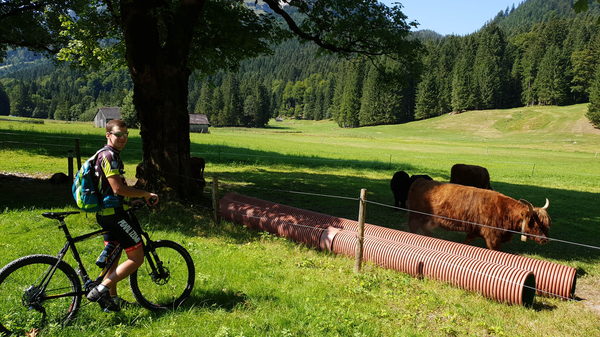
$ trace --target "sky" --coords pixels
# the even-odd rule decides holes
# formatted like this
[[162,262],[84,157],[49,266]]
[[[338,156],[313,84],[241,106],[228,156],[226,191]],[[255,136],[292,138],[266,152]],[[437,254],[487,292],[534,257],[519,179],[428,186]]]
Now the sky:
[[408,18],[407,22],[416,21],[419,23],[417,30],[426,29],[432,30],[442,35],[454,34],[457,35],[467,35],[473,33],[481,28],[484,24],[492,19],[497,15],[500,10],[504,11],[507,7],[512,8],[513,2],[516,8],[522,0],[456,0],[452,1],[448,0],[379,0],[388,5],[399,1],[403,6],[402,11]]

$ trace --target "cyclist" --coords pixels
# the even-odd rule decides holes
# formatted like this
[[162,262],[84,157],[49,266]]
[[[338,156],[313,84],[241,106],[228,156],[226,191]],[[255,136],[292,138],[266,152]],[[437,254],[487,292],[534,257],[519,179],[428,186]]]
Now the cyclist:
[[[105,208],[96,214],[97,221],[103,229],[109,231],[104,236],[105,245],[111,242],[119,242],[126,253],[128,259],[120,264],[114,263],[106,275],[101,284],[91,290],[87,295],[88,300],[99,303],[102,308],[112,311],[120,311],[119,299],[117,293],[117,283],[137,270],[143,264],[144,256],[138,222],[128,213],[130,198],[142,197],[151,207],[159,201],[156,194],[132,187],[127,185],[124,176],[124,165],[120,157],[120,152],[126,145],[128,138],[127,124],[121,119],[112,119],[106,125],[106,132],[107,144],[98,155],[96,160],[95,173],[98,183],[98,190],[102,196]],[[131,204],[142,202],[142,200],[133,200]]]

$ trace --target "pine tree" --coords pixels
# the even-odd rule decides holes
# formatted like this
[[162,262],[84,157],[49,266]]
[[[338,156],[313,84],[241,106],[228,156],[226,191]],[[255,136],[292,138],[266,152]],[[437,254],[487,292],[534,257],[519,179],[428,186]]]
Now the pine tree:
[[457,59],[460,55],[461,37],[450,35],[442,40],[439,49],[439,55],[435,72],[438,90],[438,106],[437,110],[441,113],[449,112],[453,110],[452,105],[453,71],[456,65]]
[[296,105],[296,100],[294,99],[293,92],[294,84],[289,80],[286,84],[282,94],[282,102],[281,106],[280,115],[283,115],[289,117],[293,116]]
[[438,105],[437,99],[438,91],[434,77],[433,73],[426,73],[417,87],[416,107],[415,112],[414,118],[418,120],[433,117],[438,115],[437,107]]
[[240,94],[240,88],[239,81],[236,75],[229,73],[225,78],[222,86],[224,103],[222,115],[222,122],[224,126],[239,126],[241,123],[241,118],[243,114],[243,103],[244,103]]
[[364,73],[364,69],[365,65],[363,60],[355,60],[348,68],[348,73],[345,80],[340,110],[340,115],[343,116],[340,126],[345,127],[359,127],[359,113],[361,104],[362,84]]
[[195,113],[205,114],[210,122],[214,115],[212,103],[213,99],[213,88],[208,84],[206,83],[202,86],[200,96],[196,105],[194,112]]
[[210,120],[212,125],[219,126],[225,126],[224,117],[224,107],[225,103],[222,91],[220,87],[214,90],[213,95],[212,106],[211,110],[213,114]]
[[121,119],[127,124],[128,128],[133,128],[137,129],[140,125],[138,120],[137,115],[133,101],[133,91],[129,91],[125,97],[122,105],[120,110],[121,114]]
[[587,48],[581,51],[573,52],[571,56],[571,60],[573,67],[573,77],[571,81],[571,86],[570,88],[574,95],[574,99],[576,103],[586,102],[589,98],[591,83],[594,79],[595,71],[597,67],[597,62],[593,52],[591,49]]
[[31,117],[33,110],[33,104],[30,97],[28,95],[28,85],[21,81],[12,89],[10,96],[10,103],[11,105],[10,110],[12,115],[20,116],[25,117]]
[[479,38],[479,43],[475,60],[474,69],[476,82],[479,88],[479,96],[481,103],[481,108],[486,109],[503,107],[503,89],[505,88],[508,71],[504,61],[504,51],[506,44],[504,34],[498,26],[492,22],[481,30]]
[[345,114],[344,116],[341,107],[344,90],[345,78],[347,72],[345,68],[340,68],[335,84],[333,97],[332,102],[330,109],[332,115],[332,119],[341,127],[344,127],[345,119]]
[[555,104],[559,105],[565,103],[568,88],[568,84],[565,73],[566,61],[562,56],[557,46],[554,45],[549,47],[545,55],[540,64],[539,72],[534,83],[534,86],[537,92],[540,103],[545,104]]
[[367,67],[367,75],[364,81],[360,113],[359,118],[360,126],[387,124],[391,124],[399,120],[402,108],[402,102],[401,87],[385,85],[378,69],[372,66]]
[[598,127],[600,127],[600,66],[596,71],[595,77],[591,85],[590,92],[590,102],[586,116],[592,123]]
[[452,85],[452,98],[451,102],[453,111],[461,111],[467,109],[474,109],[478,106],[476,98],[478,94],[473,74],[473,66],[477,47],[475,39],[472,35],[463,39],[463,44],[454,67]]

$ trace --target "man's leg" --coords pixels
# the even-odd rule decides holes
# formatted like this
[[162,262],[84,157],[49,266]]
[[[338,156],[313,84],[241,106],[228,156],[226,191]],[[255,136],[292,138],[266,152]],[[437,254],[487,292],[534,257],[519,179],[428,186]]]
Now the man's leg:
[[[107,279],[109,275],[110,275],[115,272],[115,271],[119,265],[119,262],[121,258],[122,252],[120,252],[118,257],[117,257],[115,261],[111,267],[107,272],[103,280],[103,281]],[[117,288],[115,283],[113,286],[109,287],[109,292],[111,296],[112,297],[117,296]]]
[[144,260],[144,254],[142,246],[141,246],[131,251],[126,252],[128,259],[122,263],[113,271],[108,273],[104,279],[102,284],[111,290],[111,296],[112,294],[112,289],[115,289],[115,296],[116,294],[116,286],[118,282],[127,277],[138,269],[142,264]]
[[102,306],[100,307],[113,311],[120,311],[120,306],[115,303],[109,292],[114,291],[116,292],[117,283],[134,272],[140,267],[144,260],[144,255],[142,245],[133,250],[126,252],[128,259],[122,263],[113,271],[106,276],[101,284],[92,290],[87,296],[90,301],[97,302]]

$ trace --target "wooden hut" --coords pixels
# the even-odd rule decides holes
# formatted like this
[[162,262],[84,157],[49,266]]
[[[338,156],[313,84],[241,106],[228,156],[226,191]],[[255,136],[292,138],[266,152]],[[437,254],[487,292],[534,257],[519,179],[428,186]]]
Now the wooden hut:
[[121,119],[120,107],[100,107],[94,118],[94,127],[100,127],[105,128],[108,121],[115,119]]
[[209,133],[208,127],[210,125],[206,115],[204,114],[189,114],[189,122],[190,126],[189,127],[190,132]]

